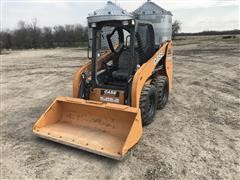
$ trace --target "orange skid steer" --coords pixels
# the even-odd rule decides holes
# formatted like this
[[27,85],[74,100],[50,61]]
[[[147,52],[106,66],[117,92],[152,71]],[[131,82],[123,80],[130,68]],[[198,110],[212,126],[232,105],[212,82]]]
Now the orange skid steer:
[[58,97],[40,118],[33,127],[33,131],[37,136],[74,147],[101,155],[116,159],[122,159],[129,149],[133,147],[139,140],[142,135],[142,127],[153,122],[156,110],[164,107],[168,100],[168,96],[172,86],[173,64],[173,49],[171,41],[166,41],[159,46],[155,46],[154,30],[152,24],[147,22],[134,19],[121,20],[117,19],[95,21],[89,24],[89,28],[91,32],[91,61],[79,69],[74,76],[73,85],[73,97]]

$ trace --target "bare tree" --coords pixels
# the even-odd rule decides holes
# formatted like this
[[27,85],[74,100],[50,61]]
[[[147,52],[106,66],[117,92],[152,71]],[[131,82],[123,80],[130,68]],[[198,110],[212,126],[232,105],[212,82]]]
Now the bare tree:
[[22,49],[25,48],[29,48],[30,43],[28,39],[29,39],[28,36],[28,32],[26,23],[23,21],[19,21],[18,24],[18,28],[14,31],[13,32],[13,42],[14,48]]
[[26,27],[26,23],[23,21],[21,19],[18,23],[18,28],[20,29],[24,29]]
[[2,40],[1,42],[0,40],[0,56],[2,54],[3,44]]
[[30,33],[29,33],[31,41],[32,47],[33,48],[39,48],[40,46],[40,39],[41,31],[39,27],[37,27],[38,20],[35,18],[34,18],[31,24],[30,23],[28,30],[29,28]]
[[54,42],[52,28],[48,27],[44,27],[42,31],[41,40],[42,38],[41,45],[43,48],[50,48],[54,47]]
[[178,34],[181,29],[181,22],[177,20],[175,20],[172,25],[172,36],[174,40],[175,36],[176,38],[177,32]]

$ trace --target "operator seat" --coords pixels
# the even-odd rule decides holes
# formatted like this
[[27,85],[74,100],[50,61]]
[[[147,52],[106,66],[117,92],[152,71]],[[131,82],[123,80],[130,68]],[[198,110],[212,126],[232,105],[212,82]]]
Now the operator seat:
[[129,62],[128,62],[130,59],[131,55],[131,51],[130,50],[126,50],[124,51],[120,54],[120,55],[118,59],[118,68],[117,70],[112,72],[112,76],[114,79],[121,80],[127,80],[128,76],[128,72]]
[[[129,68],[132,68],[130,67],[129,66],[129,61],[131,61],[131,50],[129,49],[125,50],[123,50],[119,56],[118,61],[118,68],[117,70],[112,72],[112,76],[114,79],[121,80],[128,80],[128,76]],[[135,53],[135,58],[138,58],[136,51]]]

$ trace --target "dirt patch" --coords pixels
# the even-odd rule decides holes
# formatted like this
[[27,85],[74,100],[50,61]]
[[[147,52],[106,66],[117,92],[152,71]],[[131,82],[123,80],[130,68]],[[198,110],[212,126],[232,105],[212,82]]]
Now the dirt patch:
[[80,65],[86,63],[87,51],[76,49],[62,49],[14,51],[1,55],[2,94],[1,123],[1,178],[6,179],[33,179],[38,178],[47,179],[152,179],[240,179],[240,125],[239,110],[240,106],[239,91],[239,62],[240,52],[238,43],[219,41],[199,41],[192,43],[175,47],[174,56],[174,88],[171,94],[166,108],[157,112],[154,123],[144,128],[144,134],[140,141],[128,154],[122,161],[117,161],[38,138],[33,135],[31,129],[33,124],[53,100],[56,96],[71,96],[73,75]]

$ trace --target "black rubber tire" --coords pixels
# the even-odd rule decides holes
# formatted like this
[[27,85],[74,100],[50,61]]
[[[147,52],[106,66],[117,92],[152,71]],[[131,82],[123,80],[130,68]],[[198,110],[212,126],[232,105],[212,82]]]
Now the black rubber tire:
[[157,109],[162,109],[164,108],[168,101],[169,92],[168,79],[166,76],[158,76],[153,79],[151,84],[155,86],[156,87],[158,96]]
[[148,84],[150,85],[145,85],[142,90],[140,100],[140,105],[142,121],[142,125],[145,126],[151,124],[153,122],[157,107],[157,91],[154,85]]
[[79,88],[78,98],[84,99],[84,88],[85,88],[83,83],[80,83]]

